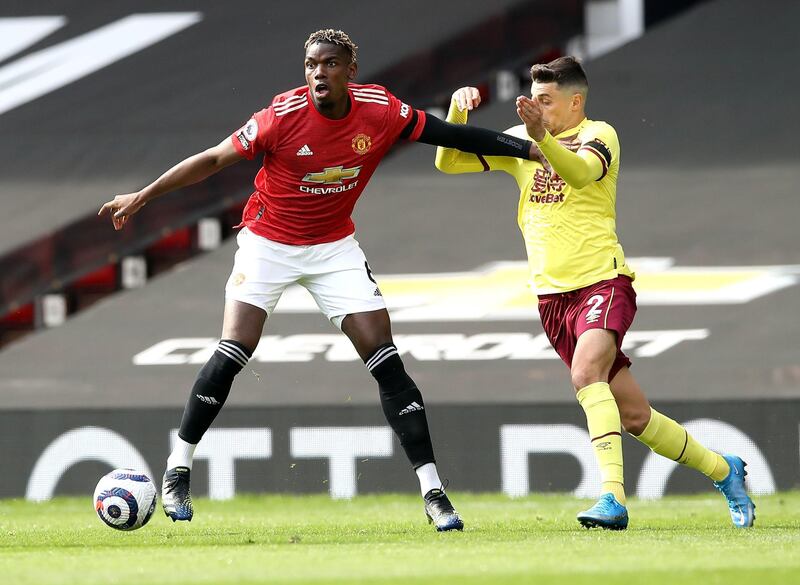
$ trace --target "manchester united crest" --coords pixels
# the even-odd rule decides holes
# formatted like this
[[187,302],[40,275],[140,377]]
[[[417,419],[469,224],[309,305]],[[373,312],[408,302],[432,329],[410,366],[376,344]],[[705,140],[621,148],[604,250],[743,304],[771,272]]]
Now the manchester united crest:
[[362,155],[365,154],[370,150],[371,146],[371,138],[367,135],[362,133],[358,133],[352,140],[352,147],[355,153]]

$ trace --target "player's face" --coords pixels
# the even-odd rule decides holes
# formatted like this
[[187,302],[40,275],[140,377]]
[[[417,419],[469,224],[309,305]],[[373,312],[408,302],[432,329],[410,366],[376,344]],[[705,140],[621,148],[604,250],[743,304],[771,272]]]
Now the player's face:
[[574,126],[574,120],[580,113],[582,106],[582,96],[573,92],[570,88],[561,88],[555,83],[540,83],[533,81],[531,91],[532,99],[537,100],[541,106],[543,123],[547,130],[554,135]]
[[346,50],[338,45],[326,43],[315,43],[308,47],[305,58],[305,77],[315,104],[323,107],[333,105],[347,98],[347,84],[355,77],[356,65],[350,61]]

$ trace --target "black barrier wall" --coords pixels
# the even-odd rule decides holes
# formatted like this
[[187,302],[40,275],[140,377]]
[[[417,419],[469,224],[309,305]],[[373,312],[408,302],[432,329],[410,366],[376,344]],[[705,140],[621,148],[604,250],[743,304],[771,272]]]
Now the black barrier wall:
[[[377,406],[227,409],[197,448],[192,487],[196,494],[224,500],[242,492],[327,493],[343,499],[360,493],[416,491],[416,480]],[[599,494],[600,482],[581,411],[576,405],[429,405],[428,409],[440,472],[456,490],[501,491],[514,497],[533,492],[569,492],[589,498]],[[97,479],[112,467],[133,467],[154,475],[158,484],[181,411],[175,409],[174,410],[10,411],[0,413],[0,455],[4,472],[0,478],[0,497],[26,497],[35,501],[63,494],[91,494]],[[712,449],[739,453],[749,464],[749,487],[756,494],[797,487],[800,482],[799,447],[800,400],[784,401],[677,402],[655,406],[687,425],[688,430]],[[712,483],[702,476],[654,454],[630,437],[625,438],[625,470],[628,493],[655,499],[666,493],[709,491]]]

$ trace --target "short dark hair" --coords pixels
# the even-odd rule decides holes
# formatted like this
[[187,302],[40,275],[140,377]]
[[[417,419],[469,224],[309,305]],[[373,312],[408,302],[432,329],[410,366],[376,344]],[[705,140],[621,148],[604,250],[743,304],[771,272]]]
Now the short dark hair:
[[545,64],[536,64],[531,67],[531,75],[532,81],[540,83],[556,83],[559,87],[566,86],[579,88],[584,92],[588,91],[588,81],[584,70],[581,64],[575,57],[569,56],[565,56],[556,59]]
[[357,46],[346,33],[340,30],[328,29],[323,29],[312,33],[304,45],[306,51],[310,45],[317,43],[324,43],[333,44],[343,48],[349,55],[350,59],[350,63],[357,63]]

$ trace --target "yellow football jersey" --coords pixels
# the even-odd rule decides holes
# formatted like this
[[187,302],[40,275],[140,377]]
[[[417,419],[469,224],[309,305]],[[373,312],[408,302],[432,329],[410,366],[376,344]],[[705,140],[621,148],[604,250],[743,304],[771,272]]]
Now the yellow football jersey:
[[[545,142],[554,140],[574,153],[580,151],[598,159],[603,169],[600,178],[580,188],[574,188],[558,175],[541,152],[537,161],[506,157],[481,156],[443,147],[437,148],[436,167],[447,173],[481,172],[498,170],[512,174],[520,190],[518,222],[526,244],[532,289],[537,294],[568,292],[621,275],[636,277],[627,263],[616,233],[616,187],[619,168],[619,143],[615,130],[608,123],[584,119],[580,124],[553,137],[546,136],[541,148],[546,148]],[[466,124],[467,112],[460,112],[453,102],[447,117],[448,122]],[[529,140],[524,124],[505,130],[509,134]]]

